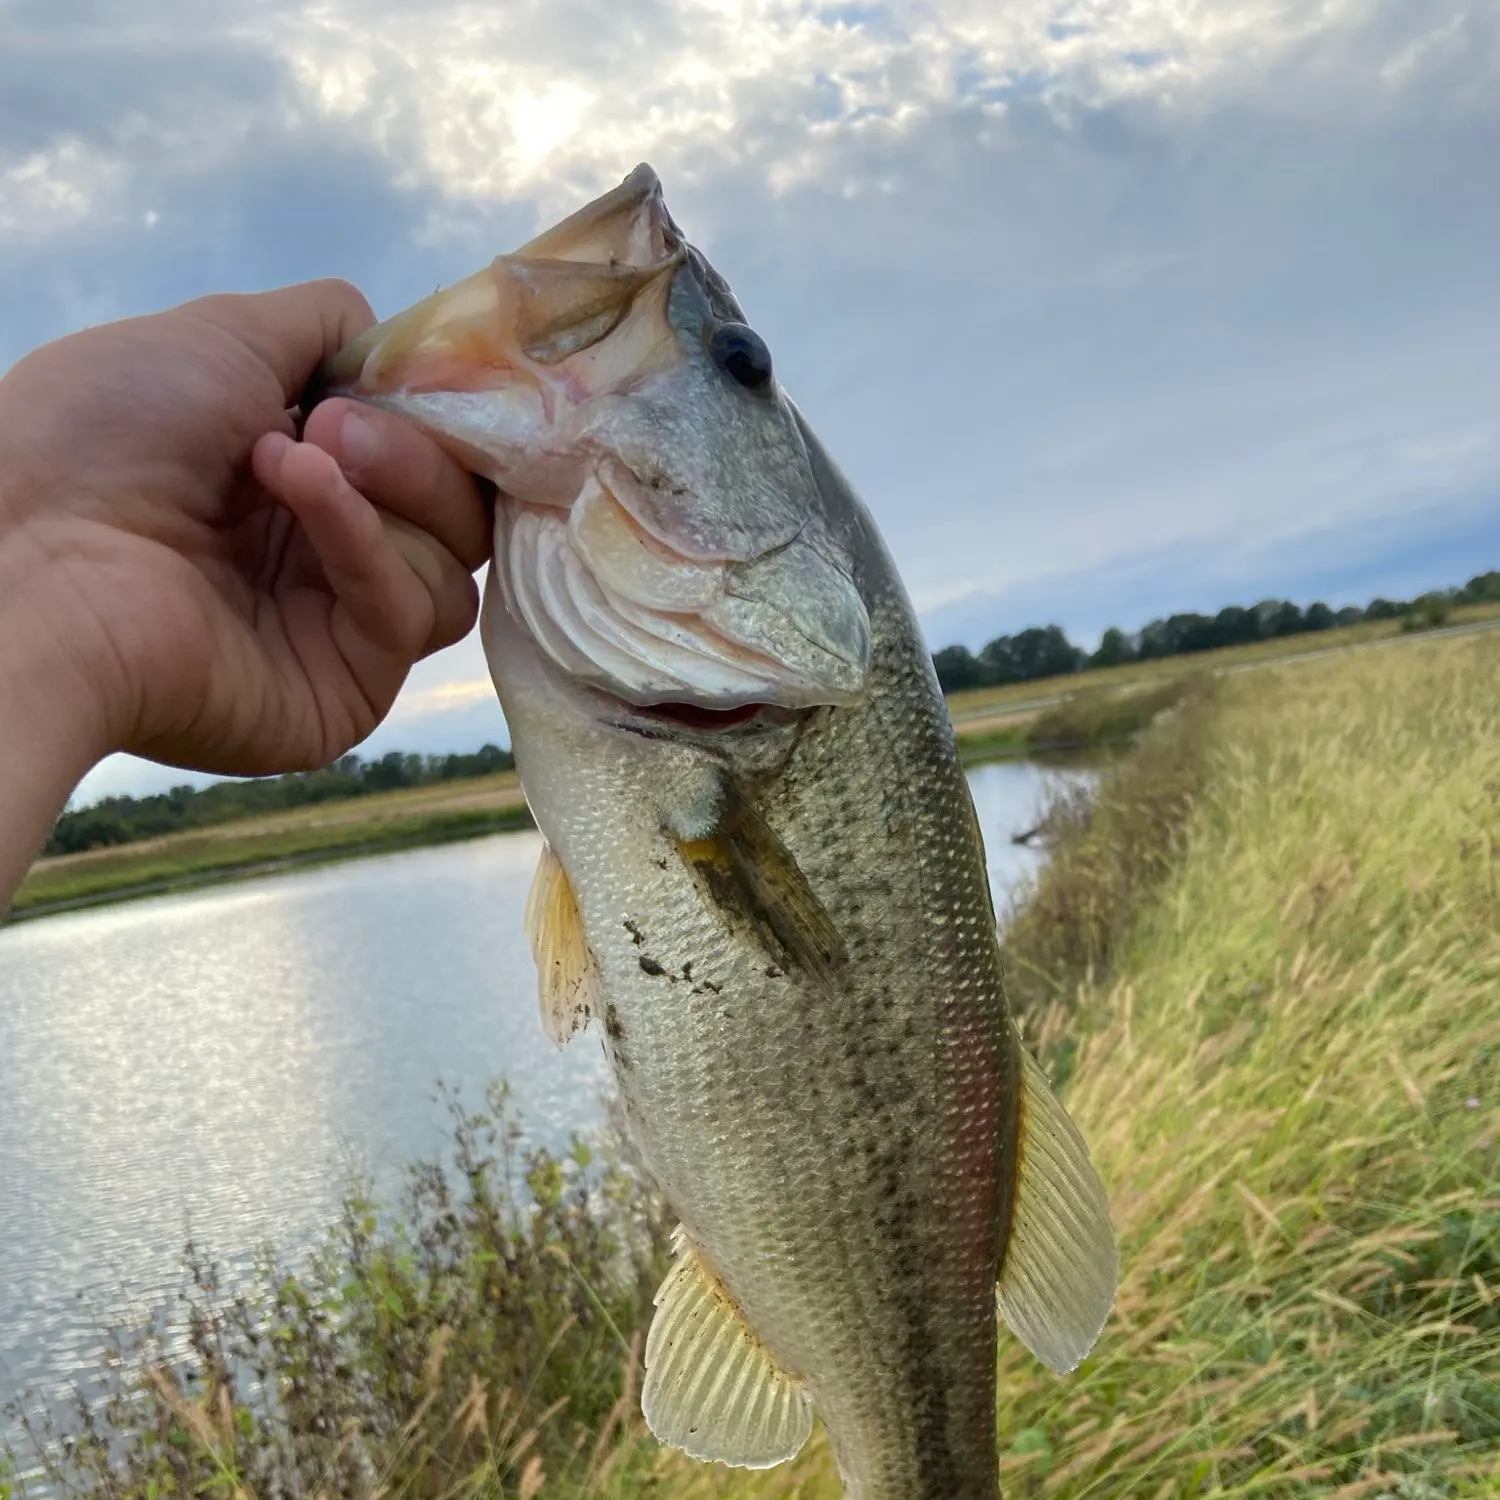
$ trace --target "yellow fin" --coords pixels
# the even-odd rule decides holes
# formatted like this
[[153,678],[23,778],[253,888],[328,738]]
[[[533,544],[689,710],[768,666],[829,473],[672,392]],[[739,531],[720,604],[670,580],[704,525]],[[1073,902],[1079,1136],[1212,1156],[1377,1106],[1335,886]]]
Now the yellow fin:
[[586,1026],[593,1011],[597,984],[597,970],[585,937],[577,903],[562,864],[550,845],[545,843],[527,901],[524,922],[538,972],[538,992],[543,1029],[556,1046],[563,1047]]
[[793,854],[732,782],[725,781],[723,810],[714,831],[705,837],[679,843],[683,857],[704,882],[710,895],[722,908],[748,922],[772,957],[783,964],[795,965],[827,983],[835,969],[847,962],[847,949],[840,934],[797,863]]
[[1117,1256],[1107,1198],[1092,1165],[1083,1138],[1051,1090],[1043,1072],[1016,1035],[1022,1078],[1014,1208],[997,1291],[999,1310],[1012,1331],[1046,1366],[1060,1373],[1075,1369],[1093,1346],[1113,1304],[1117,1275]]
[[802,1448],[812,1429],[811,1405],[799,1382],[786,1375],[747,1324],[716,1276],[707,1268],[679,1227],[674,1237],[676,1259],[654,1300],[657,1308],[646,1341],[642,1412],[656,1438],[696,1459],[749,1468],[768,1468],[791,1459]]

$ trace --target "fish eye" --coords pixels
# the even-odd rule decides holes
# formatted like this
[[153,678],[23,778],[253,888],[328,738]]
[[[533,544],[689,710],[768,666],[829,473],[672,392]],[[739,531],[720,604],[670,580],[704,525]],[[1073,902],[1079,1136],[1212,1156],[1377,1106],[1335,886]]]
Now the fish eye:
[[710,339],[709,352],[716,365],[740,385],[751,390],[763,389],[770,381],[772,374],[772,360],[770,351],[764,340],[752,329],[743,323],[727,322],[717,328]]

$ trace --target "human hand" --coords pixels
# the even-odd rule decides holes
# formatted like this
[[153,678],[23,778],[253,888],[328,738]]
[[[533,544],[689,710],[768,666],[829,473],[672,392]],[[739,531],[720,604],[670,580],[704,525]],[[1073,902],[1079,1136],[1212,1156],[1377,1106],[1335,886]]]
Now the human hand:
[[180,766],[227,774],[259,774],[323,765],[362,739],[384,716],[415,660],[466,635],[478,610],[473,571],[490,553],[489,524],[475,482],[413,426],[390,414],[332,399],[312,411],[301,443],[290,411],[315,367],[374,320],[364,298],[343,282],[314,282],[260,295],[208,297],[157,315],[94,328],[38,349],[0,379],[0,715],[24,723],[82,762],[75,775],[108,751],[123,750]]

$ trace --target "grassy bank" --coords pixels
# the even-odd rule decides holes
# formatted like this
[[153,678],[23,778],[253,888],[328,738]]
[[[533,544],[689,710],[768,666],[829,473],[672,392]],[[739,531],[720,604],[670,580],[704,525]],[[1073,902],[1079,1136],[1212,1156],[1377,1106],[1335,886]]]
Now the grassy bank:
[[[1008,1497],[1475,1497],[1500,1493],[1500,729],[1500,640],[1478,637],[1342,658],[1224,683],[1159,721],[1139,751],[1113,767],[1095,804],[1064,800],[1053,810],[1054,858],[1006,917],[1007,964],[1029,1039],[1059,1078],[1110,1189],[1124,1265],[1119,1303],[1095,1353],[1073,1377],[1053,1378],[1007,1338],[1000,1368],[1004,1482]],[[626,1166],[525,1154],[491,1116],[459,1121],[454,1173],[418,1170],[408,1199],[381,1218],[355,1198],[317,1268],[296,1277],[268,1271],[259,1299],[223,1299],[199,1278],[195,1374],[129,1358],[105,1378],[115,1400],[82,1418],[53,1478],[82,1495],[156,1500],[221,1491],[237,1497],[730,1496],[835,1500],[839,1489],[820,1433],[793,1465],[758,1475],[693,1464],[654,1447],[637,1417],[638,1349],[663,1251],[659,1208]]]
[[1476,639],[1332,661],[1229,690],[1196,769],[1165,807],[1170,833],[1140,868],[1127,848],[1152,822],[1117,795],[1091,819],[1075,818],[1061,858],[1012,922],[1022,950],[1044,960],[1027,978],[1032,1039],[1071,1074],[1070,1102],[1111,1188],[1125,1265],[1117,1312],[1096,1353],[1072,1380],[1048,1381],[1012,1346],[1003,1357],[1003,1422],[1017,1445],[1006,1462],[1012,1495],[1479,1496],[1500,1493],[1500,842],[1500,642]]
[[[514,773],[505,772],[266,815],[38,861],[14,898],[10,912],[17,918],[270,872],[286,868],[474,836],[530,824]],[[964,764],[1124,744],[1208,677],[1235,674],[1334,651],[1409,640],[1398,621],[1383,621],[1260,643],[952,695],[948,701]],[[1452,624],[1473,627],[1500,616],[1494,604],[1456,609]]]
[[[365,795],[359,799],[270,814],[37,861],[13,899],[11,917],[17,919],[269,873],[294,867],[445,842],[532,825],[515,773],[507,772],[434,786]],[[1179,677],[1141,687],[1087,690],[1045,711],[1010,719],[998,727],[958,733],[961,757],[968,766],[1000,758],[1122,744],[1183,697],[1197,678]]]
[[[1115,667],[1090,669],[1078,674],[954,692],[947,700],[956,725],[960,727],[1065,694],[1122,690],[1204,672],[1237,673],[1337,651],[1402,642],[1421,646],[1420,636],[1411,635],[1400,620],[1392,619],[1200,652],[1126,663]],[[1455,608],[1448,623],[1449,628],[1479,626],[1500,617],[1500,608],[1491,603]]]
[[513,772],[444,785],[369,795],[354,801],[309,808],[39,861],[16,894],[12,910],[17,918],[281,870],[291,867],[438,843],[531,826],[531,819]]
[[1073,764],[1077,752],[1098,752],[1085,757],[1091,762],[1122,752],[1162,715],[1208,694],[1215,679],[1209,674],[1199,673],[1118,688],[1088,688],[1039,710],[1028,711],[979,728],[959,727],[957,741],[961,763],[970,767],[1004,759],[1029,758],[1044,764]]

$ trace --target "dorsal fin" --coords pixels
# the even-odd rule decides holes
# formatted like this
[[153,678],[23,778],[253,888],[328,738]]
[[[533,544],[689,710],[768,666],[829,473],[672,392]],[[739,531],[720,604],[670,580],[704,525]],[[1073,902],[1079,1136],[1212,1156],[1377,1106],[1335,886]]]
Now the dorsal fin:
[[793,1458],[806,1442],[812,1427],[811,1405],[799,1382],[785,1374],[743,1318],[737,1306],[679,1227],[674,1236],[675,1261],[655,1298],[656,1310],[646,1341],[642,1412],[656,1438],[700,1460],[713,1460],[735,1467],[768,1468]]
[[527,901],[524,921],[537,969],[539,1002],[543,1028],[556,1046],[563,1047],[585,1027],[594,1009],[597,970],[583,931],[581,916],[567,876],[554,850],[545,841]]
[[1060,1373],[1074,1369],[1092,1348],[1112,1308],[1117,1281],[1117,1256],[1107,1197],[1091,1163],[1085,1142],[1017,1035],[1013,1041],[1021,1056],[1021,1093],[1014,1206],[997,1289],[999,1310],[1012,1331],[1046,1366]]

